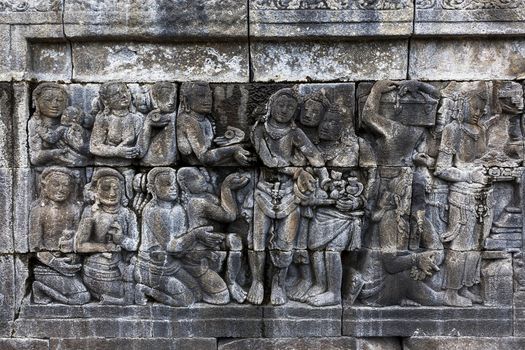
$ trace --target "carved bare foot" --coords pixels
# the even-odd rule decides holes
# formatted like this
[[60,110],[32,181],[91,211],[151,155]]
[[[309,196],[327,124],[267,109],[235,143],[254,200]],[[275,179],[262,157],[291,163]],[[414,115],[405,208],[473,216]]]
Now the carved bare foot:
[[288,292],[288,296],[291,300],[298,301],[304,301],[305,298],[308,290],[310,289],[311,283],[310,281],[305,279],[301,279],[298,283],[295,283],[291,288],[290,286],[290,291]]
[[40,289],[33,287],[33,302],[36,304],[50,304],[52,301],[52,299],[48,296],[43,293]]
[[470,291],[468,288],[464,287],[459,292],[459,294],[463,297],[470,299],[472,302],[473,303],[481,304],[483,303],[483,299],[478,295]]
[[422,305],[410,299],[405,298],[400,301],[400,306],[413,306],[418,307]]
[[124,298],[118,298],[102,294],[100,298],[100,304],[103,305],[125,305],[127,304]]
[[340,294],[338,295],[332,292],[327,292],[311,297],[307,298],[307,303],[313,306],[323,306],[336,305],[341,303],[341,298]]
[[461,296],[454,290],[447,290],[444,300],[444,303],[449,306],[465,307],[469,307],[472,306],[472,301],[469,299]]
[[306,296],[308,298],[310,298],[321,294],[325,291],[325,287],[321,285],[317,284],[315,284],[307,291]]
[[231,296],[235,301],[239,303],[243,303],[246,299],[247,295],[246,291],[242,288],[236,283],[233,283],[228,286]]
[[259,305],[263,302],[264,294],[264,287],[262,283],[262,282],[257,281],[253,281],[250,289],[248,293],[247,298],[248,302],[253,303],[251,304]]
[[285,292],[282,286],[277,283],[272,283],[272,286],[270,298],[271,304],[276,306],[285,304],[288,300]]

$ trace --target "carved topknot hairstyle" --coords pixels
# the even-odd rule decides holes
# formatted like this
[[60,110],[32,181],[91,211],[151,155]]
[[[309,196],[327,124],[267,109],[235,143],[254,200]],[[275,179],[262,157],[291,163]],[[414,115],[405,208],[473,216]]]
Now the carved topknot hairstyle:
[[49,167],[45,168],[41,175],[41,182],[43,182],[47,181],[47,177],[52,174],[55,173],[61,173],[67,175],[74,181],[78,180],[73,170],[64,167],[52,166],[53,167]]
[[161,174],[167,173],[172,174],[176,174],[175,170],[169,167],[156,167],[149,171],[147,175],[147,186],[146,186],[149,193],[155,198],[156,196],[155,189],[155,185],[156,177]]
[[42,83],[37,86],[33,92],[32,97],[32,102],[33,108],[36,108],[38,113],[38,106],[37,101],[45,90],[56,90],[61,91],[59,92],[63,94],[65,100],[67,101],[69,96],[65,88],[62,86],[56,83]]
[[299,96],[295,90],[291,88],[284,88],[277,91],[271,95],[266,106],[266,113],[262,118],[261,122],[266,122],[269,118],[271,115],[271,106],[276,102],[279,97],[284,96],[295,99],[298,105],[297,108],[294,118],[292,118],[292,124],[295,119],[297,116],[298,111],[299,113],[299,105],[301,102],[301,100]]

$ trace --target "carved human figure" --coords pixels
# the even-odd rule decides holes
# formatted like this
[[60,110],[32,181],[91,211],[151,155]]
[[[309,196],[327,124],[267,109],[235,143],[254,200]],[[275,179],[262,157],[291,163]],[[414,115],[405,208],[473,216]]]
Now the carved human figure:
[[340,178],[341,173],[333,172],[332,180],[328,192],[318,188],[312,202],[316,206],[313,217],[309,227],[308,238],[308,248],[312,253],[312,266],[314,274],[314,283],[305,294],[305,301],[314,306],[323,306],[340,304],[343,268],[342,269],[341,253],[346,250],[353,251],[361,248],[361,233],[363,210],[365,199],[363,195],[364,186],[357,178],[351,177],[346,180]]
[[[253,126],[251,138],[252,142],[259,157],[267,168],[262,168],[255,193],[253,238],[249,239],[249,260],[252,273],[252,283],[247,300],[255,304],[261,304],[264,297],[264,281],[265,249],[269,249],[273,268],[271,295],[271,304],[280,305],[287,302],[285,283],[288,268],[292,260],[294,245],[300,221],[301,208],[299,204],[302,197],[306,197],[313,192],[315,182],[314,173],[320,177],[321,186],[325,187],[329,180],[321,154],[301,129],[297,128],[293,120],[298,110],[299,102],[293,90],[289,89],[281,89],[270,97],[267,107],[267,114]],[[315,167],[312,173],[301,167],[307,165]]]
[[461,114],[444,128],[435,172],[436,176],[450,183],[449,190],[449,208],[448,229],[442,236],[442,241],[447,243],[444,267],[443,286],[451,303],[460,306],[470,306],[474,302],[478,303],[482,302],[481,298],[474,290],[475,286],[480,283],[481,275],[481,242],[488,234],[492,221],[492,210],[493,203],[492,190],[488,183],[489,179],[482,168],[481,157],[486,153],[486,125],[480,120],[486,111],[487,99],[480,90],[472,90],[464,97]]
[[[236,281],[241,267],[242,241],[237,234],[221,232],[225,224],[237,220],[238,206],[233,192],[247,185],[250,179],[237,173],[228,175],[222,183],[220,197],[215,195],[208,179],[209,175],[204,169],[185,167],[178,170],[178,180],[185,197],[185,206],[188,219],[188,231],[175,238],[170,244],[170,249],[184,255],[182,259],[185,269],[198,280],[202,293],[202,301],[213,304],[227,304],[230,300],[230,296],[241,304],[246,298],[246,293]],[[227,251],[227,263],[225,275],[225,280],[212,268],[221,257],[219,251]]]
[[177,152],[175,127],[176,119],[176,110],[177,88],[175,84],[167,82],[157,82],[151,88],[150,93],[154,109],[147,115],[145,127],[149,126],[151,135],[149,144],[145,144],[146,149],[143,157],[140,163],[147,166],[154,166],[169,165],[175,162]]
[[99,92],[99,101],[101,109],[95,119],[90,142],[90,152],[95,155],[95,165],[116,166],[120,167],[132,165],[134,159],[138,159],[143,157],[149,145],[151,133],[150,118],[145,119],[139,114],[130,112],[131,100],[131,94],[125,83],[115,82],[109,82],[101,85]]
[[[77,146],[71,147],[69,144],[72,140],[68,131],[68,127],[61,124],[61,117],[66,109],[68,101],[68,95],[65,89],[61,85],[54,83],[41,83],[33,92],[33,104],[35,111],[28,123],[30,154],[30,158],[33,165],[51,165],[80,166],[85,165],[86,158],[76,150]],[[77,143],[81,140],[75,140],[75,144],[82,150],[85,146]]]
[[142,222],[141,241],[134,276],[137,283],[135,290],[135,303],[140,304],[145,304],[148,296],[162,303],[173,306],[182,306],[189,305],[200,299],[200,288],[194,278],[186,272],[178,254],[169,251],[172,241],[187,233],[188,229],[185,210],[179,202],[179,193],[175,169],[163,167],[158,167],[149,171],[147,178],[147,187],[152,196],[151,201],[145,206],[142,216]]
[[63,142],[70,148],[70,152],[80,160],[82,164],[86,164],[89,153],[89,143],[91,135],[91,130],[87,128],[86,118],[83,112],[78,107],[69,106],[64,111],[61,118],[61,123],[66,129],[64,133],[62,142]]
[[405,81],[400,83],[396,83],[388,80],[377,81],[373,86],[364,106],[362,114],[362,121],[367,130],[374,134],[374,140],[378,165],[403,166],[412,166],[412,153],[416,146],[419,142],[424,130],[421,126],[406,125],[400,122],[386,117],[381,110],[381,99],[383,95],[399,88],[397,94],[402,95],[409,91],[412,94],[417,94],[424,93],[433,98],[439,98],[439,91],[431,85],[416,81]]
[[[176,122],[177,130],[177,144],[183,160],[190,165],[219,165],[232,162],[247,166],[250,162],[250,153],[239,144],[232,144],[221,137],[217,138],[215,134],[214,120],[211,116],[213,98],[211,89],[208,83],[204,82],[186,82],[181,85],[181,96],[180,107]],[[240,130],[233,128],[234,132]]]
[[390,181],[382,193],[378,203],[377,209],[372,216],[372,220],[377,223],[379,237],[377,249],[367,250],[362,269],[363,275],[352,281],[362,285],[359,298],[364,304],[377,306],[394,305],[443,305],[445,301],[445,293],[431,288],[424,280],[439,271],[439,266],[443,258],[443,247],[438,236],[423,211],[418,213],[417,222],[419,233],[422,238],[421,251],[407,251],[410,227],[409,222],[410,213],[411,177],[409,172],[404,169],[400,175]]
[[80,257],[73,253],[73,236],[80,218],[81,206],[74,198],[75,176],[72,170],[59,167],[48,167],[41,173],[41,193],[39,198],[33,203],[30,214],[30,224],[29,241],[31,251],[37,251],[38,262],[34,269],[33,296],[34,303],[45,304],[52,302],[75,305],[86,304],[90,299],[90,294],[82,282],[79,273],[82,266]]
[[103,303],[110,304],[133,304],[134,296],[132,279],[133,267],[129,262],[130,252],[136,251],[139,243],[139,236],[136,216],[130,209],[126,208],[127,201],[124,192],[124,177],[117,171],[110,168],[99,168],[94,171],[90,186],[94,196],[95,204],[85,207],[76,236],[76,252],[88,254],[85,258],[82,273],[84,282],[94,297]]

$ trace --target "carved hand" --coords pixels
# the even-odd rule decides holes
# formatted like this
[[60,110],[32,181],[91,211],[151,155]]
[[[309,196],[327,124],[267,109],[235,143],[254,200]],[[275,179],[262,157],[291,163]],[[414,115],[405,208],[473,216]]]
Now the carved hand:
[[341,211],[350,211],[354,209],[357,205],[356,201],[353,199],[338,199],[336,202],[336,208],[340,210]]
[[245,186],[249,181],[249,179],[245,176],[235,173],[236,174],[232,174],[228,175],[224,181],[224,182],[230,189],[235,190],[239,189]]
[[250,164],[251,160],[250,156],[250,152],[246,150],[239,146],[238,145],[238,150],[235,151],[233,156],[236,161],[241,165],[243,166],[247,166]]
[[71,258],[63,257],[65,258],[56,258],[52,260],[52,262],[51,266],[56,270],[61,273],[66,274],[72,274],[77,272],[81,270],[82,264],[71,264]]
[[130,147],[118,146],[116,150],[116,155],[120,157],[128,159],[133,159],[139,156],[139,150],[135,147]]
[[399,90],[398,94],[401,96],[407,95],[405,94],[409,93],[414,94],[419,92],[420,88],[421,82],[414,80],[407,80],[409,81],[404,81],[400,83],[399,84]]
[[315,189],[315,184],[316,180],[315,179],[311,174],[306,171],[302,169],[301,168],[298,176],[297,179],[297,186],[300,192],[304,194],[312,193]]
[[118,222],[114,221],[110,226],[108,232],[112,237],[113,242],[116,244],[120,245],[123,241],[125,237],[123,233],[122,228]]
[[213,228],[212,226],[205,226],[197,228],[194,231],[198,240],[202,242],[205,245],[209,247],[214,247],[216,246],[223,241],[224,237],[222,235],[218,234],[212,232]]
[[469,182],[473,182],[485,185],[486,184],[488,183],[489,179],[489,178],[485,173],[483,169],[484,168],[476,168],[469,173]]
[[388,80],[382,80],[375,83],[372,89],[378,92],[383,93],[389,92],[397,88],[397,84],[395,82]]
[[419,253],[417,259],[416,258],[417,266],[421,271],[423,271],[427,276],[431,276],[434,272],[440,271],[439,267],[435,264],[434,260],[434,252],[422,252],[424,253]]

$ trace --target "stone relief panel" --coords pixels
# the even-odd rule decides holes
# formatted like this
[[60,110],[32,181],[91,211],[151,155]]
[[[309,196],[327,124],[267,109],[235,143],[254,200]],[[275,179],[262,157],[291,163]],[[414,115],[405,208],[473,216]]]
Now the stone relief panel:
[[26,303],[80,305],[89,303],[142,306],[157,303],[173,306],[186,306],[198,303],[212,304],[297,305],[319,308],[337,307],[438,306],[462,308],[512,305],[513,290],[523,290],[523,186],[524,133],[522,85],[511,81],[452,82],[382,81],[371,83],[301,84],[212,84],[204,82],[129,84],[118,82],[82,84],[37,83],[32,92],[33,109],[27,123],[33,193],[29,229],[31,287]]

